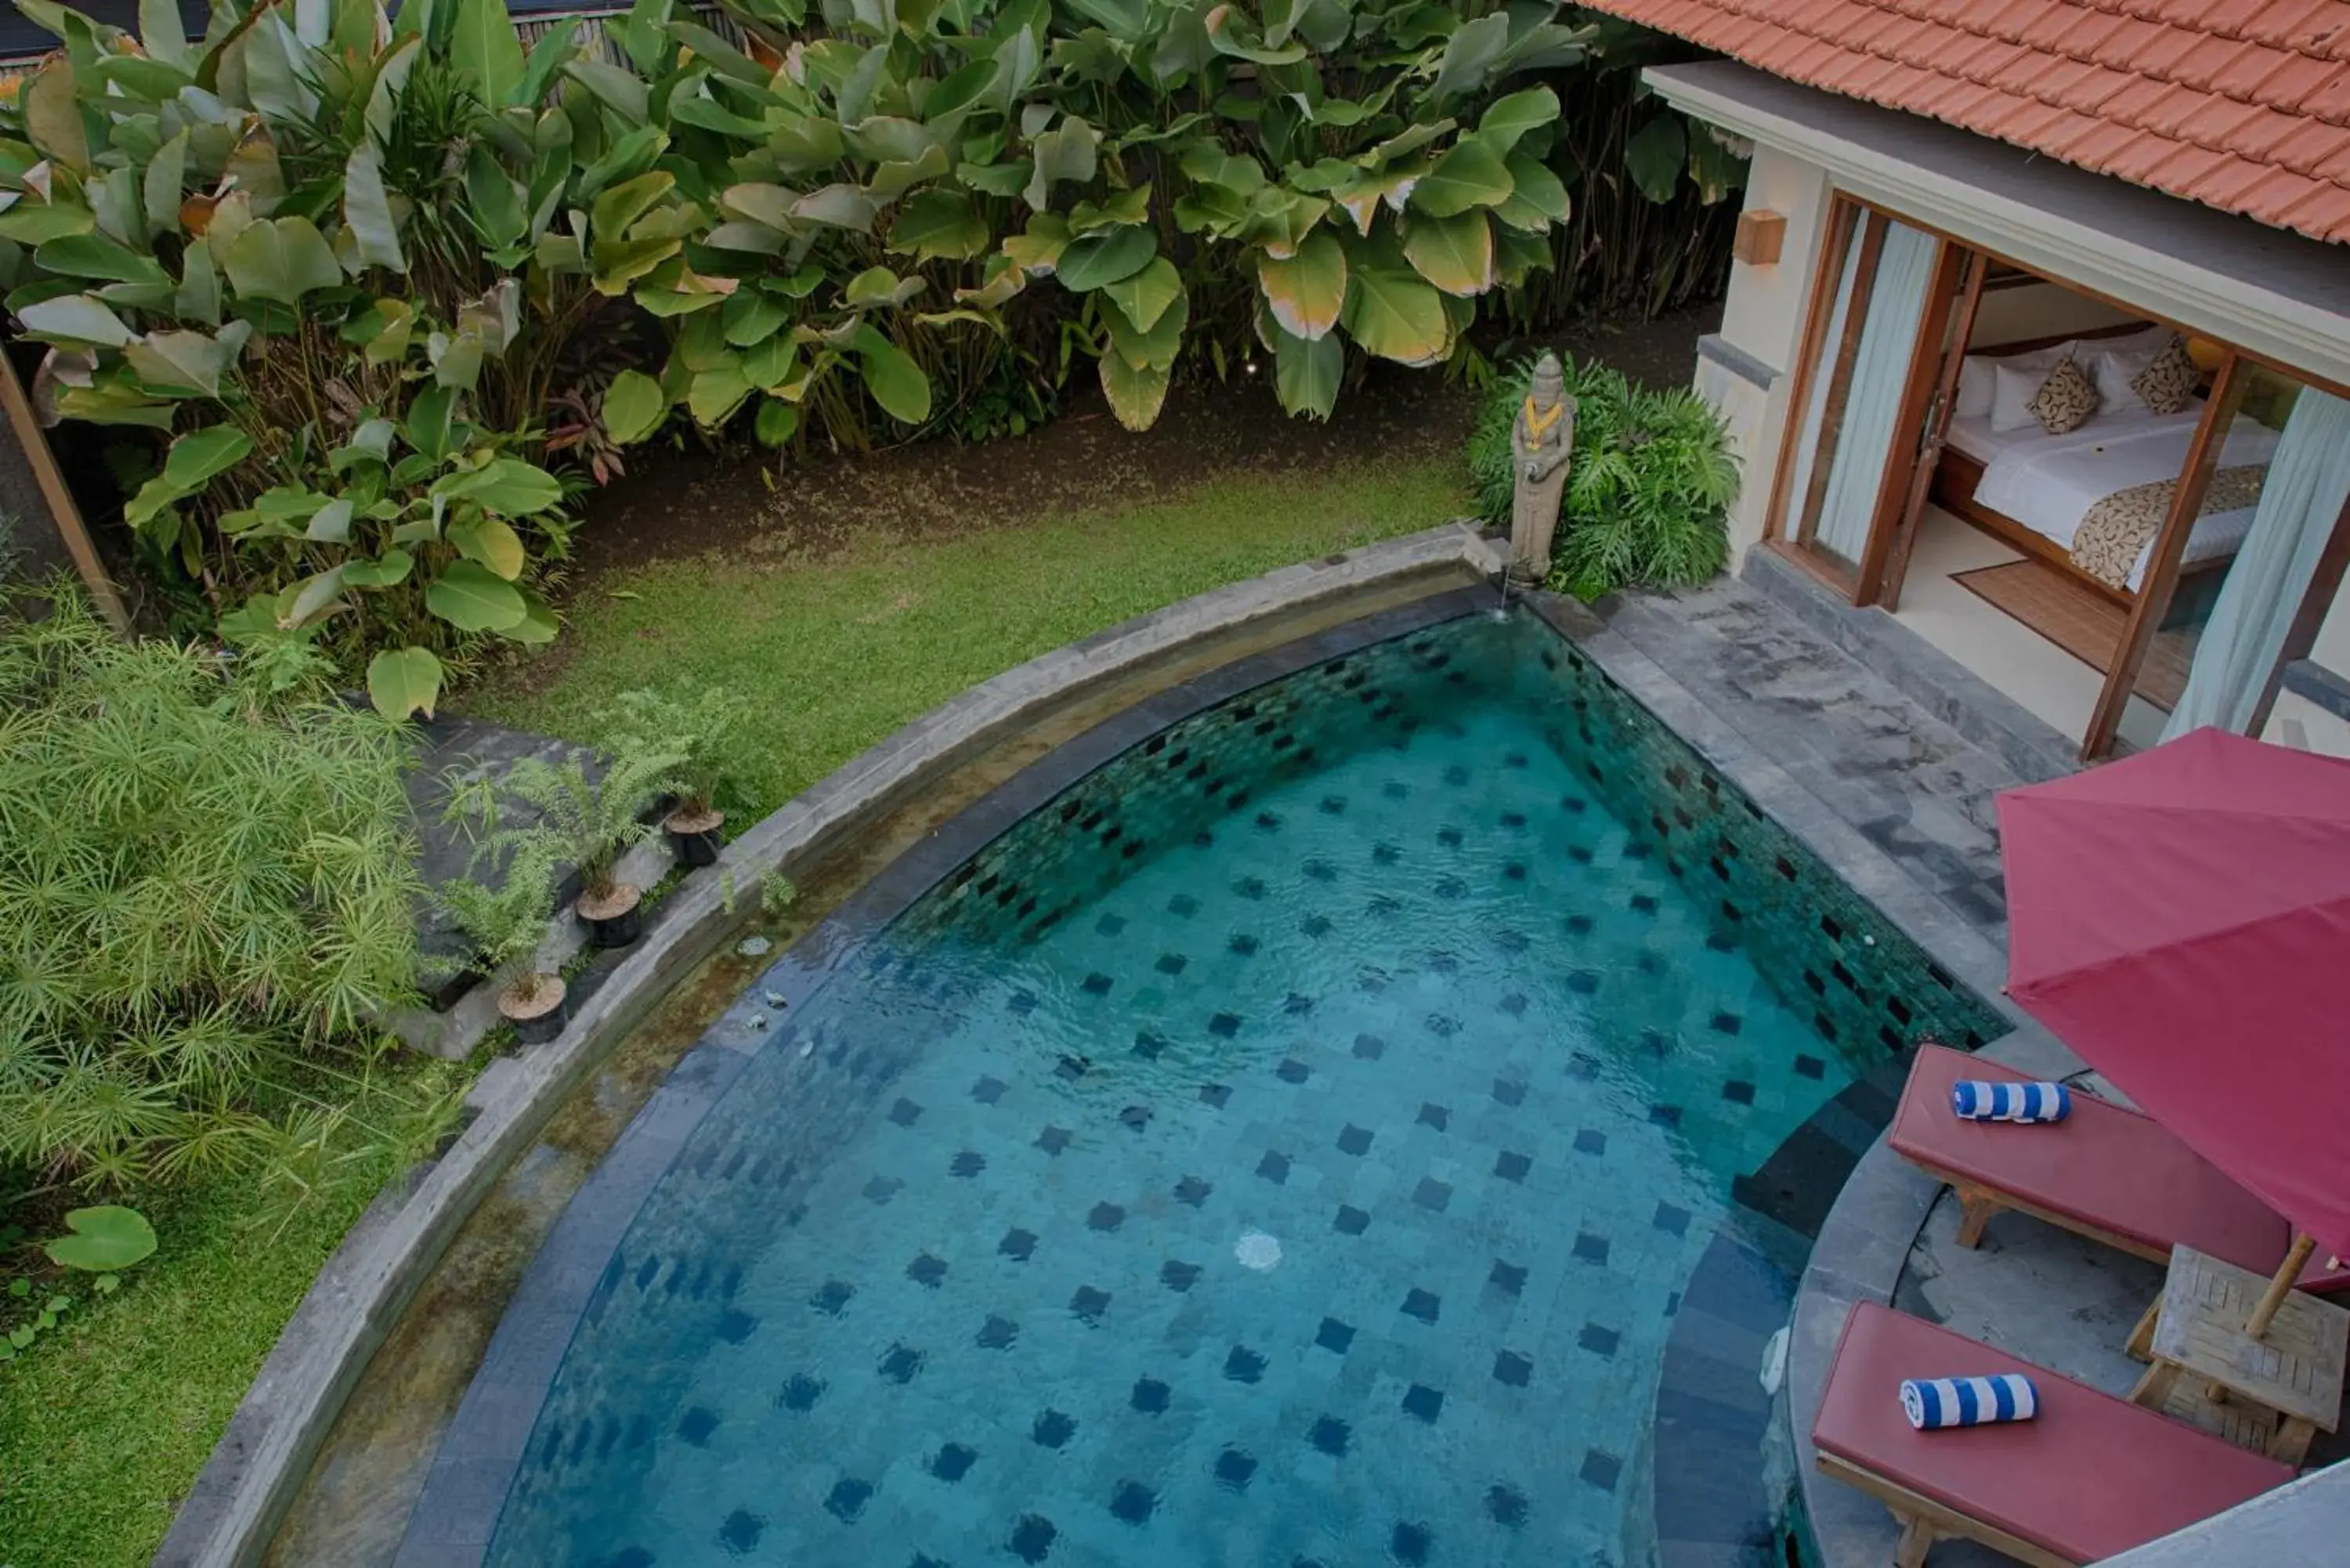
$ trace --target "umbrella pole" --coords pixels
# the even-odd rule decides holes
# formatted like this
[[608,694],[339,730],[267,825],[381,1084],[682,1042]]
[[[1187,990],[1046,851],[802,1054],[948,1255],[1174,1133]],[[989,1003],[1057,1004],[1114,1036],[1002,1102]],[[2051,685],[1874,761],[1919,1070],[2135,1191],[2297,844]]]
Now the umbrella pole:
[[2276,1314],[2286,1299],[2314,1249],[2314,1237],[2306,1232],[2299,1232],[2283,1262],[2246,1323],[2245,1331],[2255,1341],[2263,1338]]

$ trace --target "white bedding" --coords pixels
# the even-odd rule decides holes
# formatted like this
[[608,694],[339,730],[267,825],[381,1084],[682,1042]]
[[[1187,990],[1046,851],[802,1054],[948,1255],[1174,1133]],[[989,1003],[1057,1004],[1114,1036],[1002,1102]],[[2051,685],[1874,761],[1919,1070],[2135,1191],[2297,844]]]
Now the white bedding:
[[[1948,443],[1985,464],[1973,498],[2067,549],[2088,511],[2100,500],[2126,488],[2179,476],[2203,408],[2199,403],[2175,415],[2100,415],[2066,435],[2050,436],[2037,430],[1995,433],[1985,417],[1954,418],[1949,429]],[[2250,508],[2200,516],[2191,528],[2183,560],[2193,563],[2231,556],[2241,545],[2254,514]],[[2278,433],[2241,417],[2230,431],[2218,462],[2221,467],[2265,463],[2273,452]],[[2155,542],[2150,538],[2130,572],[2128,587],[2139,587]]]

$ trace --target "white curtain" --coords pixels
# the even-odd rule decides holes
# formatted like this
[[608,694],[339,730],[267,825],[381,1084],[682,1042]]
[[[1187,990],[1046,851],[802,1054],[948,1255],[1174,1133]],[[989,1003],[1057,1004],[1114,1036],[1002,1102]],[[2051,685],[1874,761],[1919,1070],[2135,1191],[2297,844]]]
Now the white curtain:
[[1840,281],[1822,338],[1819,359],[1808,390],[1800,439],[1794,447],[1789,517],[1799,518],[1807,503],[1837,346],[1841,343],[1848,317],[1861,249],[1861,228],[1856,223],[1851,242],[1846,247]]
[[2350,499],[2350,402],[2306,386],[2300,392],[2272,457],[2249,533],[2229,569],[2209,623],[2202,633],[2183,694],[2162,732],[2166,741],[2208,724],[2241,733],[2249,726],[2337,521]]
[[1937,244],[1932,236],[1898,223],[1889,222],[1858,345],[1842,424],[1814,535],[1816,544],[1848,562],[1857,563],[1865,549],[1881,483],[1896,440],[1915,440],[1915,431],[1896,431],[1902,396],[1926,306]]

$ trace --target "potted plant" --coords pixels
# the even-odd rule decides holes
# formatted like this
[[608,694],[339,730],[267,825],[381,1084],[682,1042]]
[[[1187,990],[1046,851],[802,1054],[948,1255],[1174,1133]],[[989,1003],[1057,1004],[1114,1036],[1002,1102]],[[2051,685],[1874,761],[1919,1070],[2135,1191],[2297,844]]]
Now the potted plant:
[[496,1006],[523,1044],[542,1044],[557,1036],[568,1021],[565,980],[539,967],[537,956],[547,931],[556,871],[545,841],[519,838],[507,841],[511,853],[495,885],[468,879],[447,882],[436,891],[435,897],[474,945],[477,963],[486,974],[502,982]]
[[671,809],[661,823],[678,863],[691,868],[714,865],[723,843],[722,830],[726,818],[715,802],[726,780],[722,758],[725,742],[743,716],[748,703],[726,688],[711,686],[690,697],[675,697],[648,688],[626,692],[598,719],[609,742],[619,752],[667,753],[680,759],[671,770]]
[[[675,753],[630,749],[612,754],[600,771],[591,771],[588,757],[576,753],[559,763],[532,757],[515,764],[498,786],[504,794],[537,809],[537,821],[515,836],[540,846],[551,860],[573,867],[581,883],[574,910],[598,947],[617,948],[633,942],[640,934],[642,889],[618,877],[619,862],[626,851],[652,835],[653,826],[639,815],[650,803],[670,791],[671,773],[680,760]],[[492,844],[508,836],[493,834]]]

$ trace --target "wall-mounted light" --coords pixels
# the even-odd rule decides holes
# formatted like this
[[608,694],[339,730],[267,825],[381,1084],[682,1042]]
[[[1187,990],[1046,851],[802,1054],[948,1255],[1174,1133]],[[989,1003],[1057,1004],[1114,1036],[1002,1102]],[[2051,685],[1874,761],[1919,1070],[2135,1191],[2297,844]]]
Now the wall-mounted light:
[[1770,209],[1755,209],[1743,212],[1736,223],[1732,249],[1733,259],[1751,267],[1775,265],[1781,257],[1786,224],[1784,214]]

